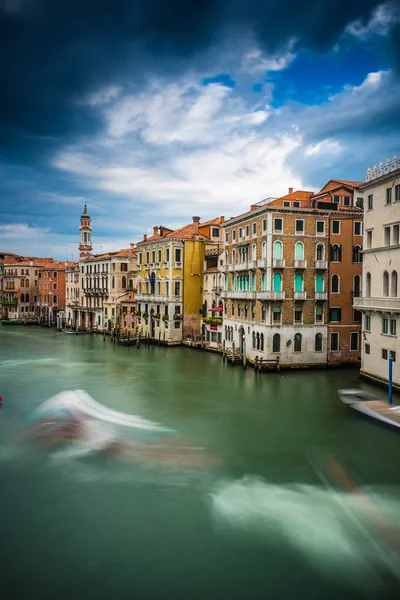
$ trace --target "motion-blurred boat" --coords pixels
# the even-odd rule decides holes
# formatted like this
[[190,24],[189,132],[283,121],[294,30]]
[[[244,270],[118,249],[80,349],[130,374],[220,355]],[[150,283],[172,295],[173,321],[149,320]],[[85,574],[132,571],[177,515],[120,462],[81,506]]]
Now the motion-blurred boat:
[[400,431],[400,406],[392,406],[369,393],[359,390],[344,389],[338,391],[339,397],[344,404],[353,410],[374,421]]

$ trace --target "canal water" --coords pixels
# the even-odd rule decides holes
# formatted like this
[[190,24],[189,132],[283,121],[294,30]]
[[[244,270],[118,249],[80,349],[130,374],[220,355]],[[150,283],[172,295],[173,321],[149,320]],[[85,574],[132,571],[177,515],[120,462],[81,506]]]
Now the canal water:
[[[358,513],[359,504],[345,491],[336,486],[327,466],[332,455],[389,520],[391,533],[400,528],[400,436],[348,413],[338,400],[337,388],[361,386],[356,369],[262,374],[226,365],[218,355],[181,348],[129,348],[116,346],[99,336],[74,336],[32,327],[0,328],[0,394],[5,398],[0,413],[0,521],[2,598],[81,599],[190,599],[399,598],[399,557],[373,522]],[[126,463],[115,458],[81,457],[67,451],[27,452],[15,444],[15,435],[35,408],[57,392],[81,388],[107,407],[134,414],[178,430],[183,442],[198,447],[205,459],[202,466]]]

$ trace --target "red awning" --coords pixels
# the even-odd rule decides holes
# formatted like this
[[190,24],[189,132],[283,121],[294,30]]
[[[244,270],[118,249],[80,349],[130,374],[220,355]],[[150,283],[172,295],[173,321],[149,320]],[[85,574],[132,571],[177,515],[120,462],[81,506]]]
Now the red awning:
[[211,312],[223,312],[223,306],[221,305],[210,309]]

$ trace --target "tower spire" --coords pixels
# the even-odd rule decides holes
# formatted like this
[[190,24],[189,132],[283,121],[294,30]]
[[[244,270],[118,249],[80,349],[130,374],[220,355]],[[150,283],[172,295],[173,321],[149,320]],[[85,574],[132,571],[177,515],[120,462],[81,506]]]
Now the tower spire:
[[87,205],[85,204],[83,213],[81,214],[80,221],[80,228],[79,226],[80,234],[79,255],[80,259],[86,258],[90,255],[92,250],[91,235],[91,219],[88,213],[87,209]]

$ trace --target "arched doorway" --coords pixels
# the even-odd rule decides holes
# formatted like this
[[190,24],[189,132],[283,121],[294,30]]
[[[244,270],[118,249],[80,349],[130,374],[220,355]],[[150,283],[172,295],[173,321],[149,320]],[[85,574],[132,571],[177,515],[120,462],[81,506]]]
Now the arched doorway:
[[243,356],[245,349],[245,331],[243,326],[242,325],[239,329],[239,350]]

